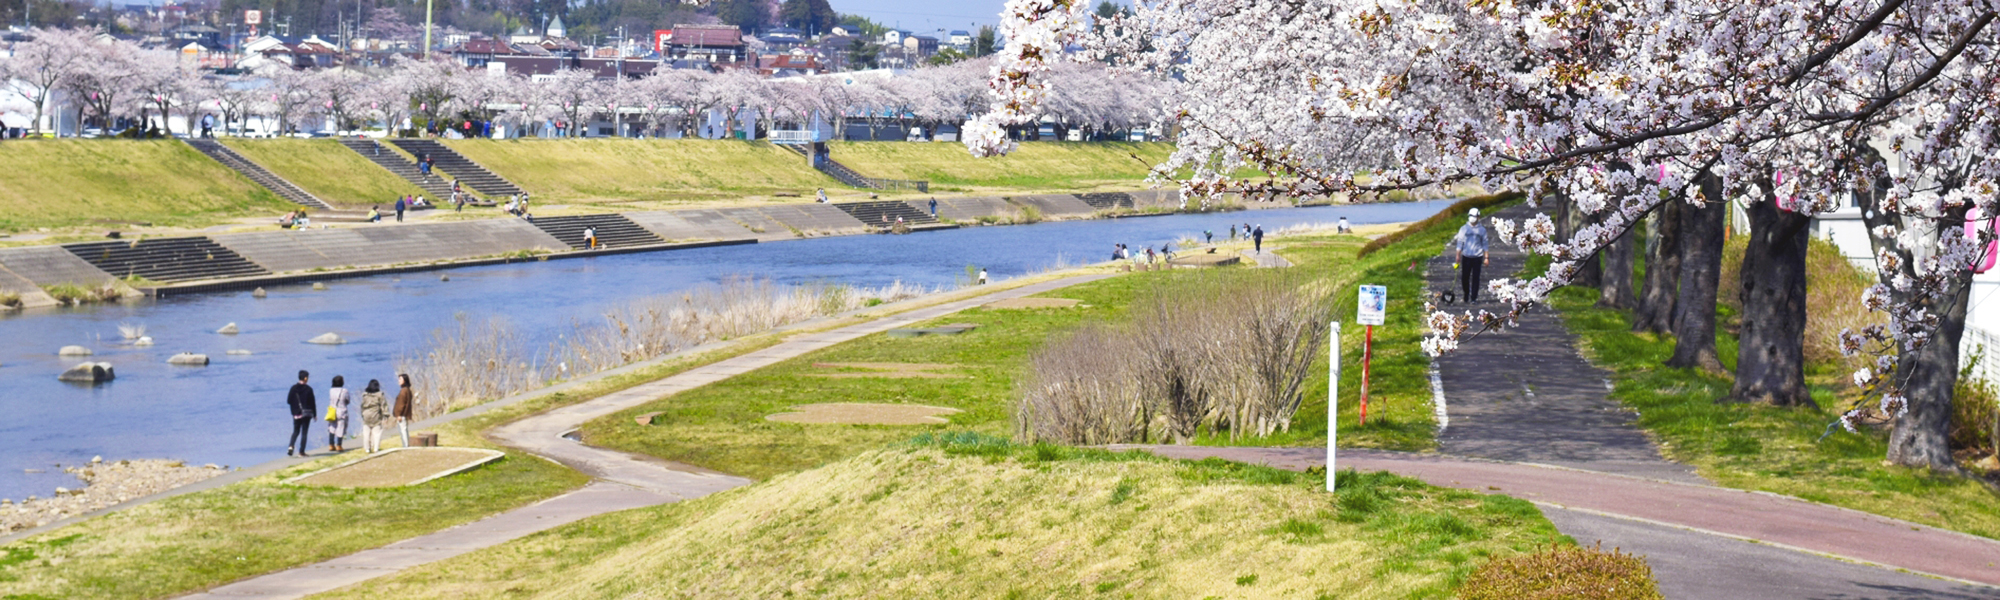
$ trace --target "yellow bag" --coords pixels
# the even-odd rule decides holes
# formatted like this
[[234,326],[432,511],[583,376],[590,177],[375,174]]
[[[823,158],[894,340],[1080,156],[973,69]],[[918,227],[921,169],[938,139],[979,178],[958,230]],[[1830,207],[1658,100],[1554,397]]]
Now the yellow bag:
[[336,421],[338,418],[336,407],[330,405],[327,409],[324,420],[331,421]]

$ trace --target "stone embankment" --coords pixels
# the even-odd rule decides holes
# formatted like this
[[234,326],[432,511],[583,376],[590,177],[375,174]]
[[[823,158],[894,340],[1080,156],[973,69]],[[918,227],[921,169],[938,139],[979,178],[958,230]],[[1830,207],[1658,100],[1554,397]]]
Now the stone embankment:
[[151,459],[108,462],[96,457],[89,465],[64,468],[85,483],[80,489],[58,488],[52,498],[31,497],[22,501],[0,498],[0,534],[36,527],[68,517],[83,514],[224,474],[228,469],[216,465],[190,466],[181,461]]
[[[774,204],[727,208],[632,212],[582,217],[512,218],[216,234],[212,235],[0,249],[0,290],[28,309],[59,304],[43,287],[67,284],[93,289],[109,285],[133,285],[157,295],[309,282],[342,277],[493,263],[761,242],[886,231],[890,213],[930,221],[931,202],[927,199],[833,204]],[[936,221],[925,229],[1174,212],[1181,208],[1177,190],[1149,190],[1071,195],[1061,194],[1002,197],[949,197],[936,199]],[[585,250],[578,220],[599,221],[599,248]],[[144,276],[143,283],[130,283],[131,275]]]

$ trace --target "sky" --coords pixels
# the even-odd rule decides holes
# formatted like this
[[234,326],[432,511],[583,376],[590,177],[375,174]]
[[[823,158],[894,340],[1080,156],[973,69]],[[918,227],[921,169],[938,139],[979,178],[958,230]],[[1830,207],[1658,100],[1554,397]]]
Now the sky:
[[952,30],[956,29],[971,30],[980,25],[997,25],[1005,0],[829,0],[835,11],[844,14],[858,14],[885,25],[915,32],[923,32],[939,29]]

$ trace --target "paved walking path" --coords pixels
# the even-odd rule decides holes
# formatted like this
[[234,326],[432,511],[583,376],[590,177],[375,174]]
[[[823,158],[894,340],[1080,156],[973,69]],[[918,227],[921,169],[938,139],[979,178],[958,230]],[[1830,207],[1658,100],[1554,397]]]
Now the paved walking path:
[[1288,260],[1277,254],[1273,250],[1259,251],[1246,249],[1239,252],[1243,259],[1253,262],[1257,267],[1268,268],[1288,267],[1293,266]]
[[[1449,411],[1449,425],[1439,435],[1440,450],[1446,454],[1569,466],[1583,469],[1702,484],[1692,468],[1663,459],[1650,439],[1635,426],[1636,414],[1608,397],[1611,375],[1580,356],[1576,342],[1554,310],[1538,306],[1520,317],[1519,327],[1483,334],[1463,342],[1458,350],[1435,359]],[[1495,241],[1489,249],[1490,262],[1481,275],[1488,280],[1521,271],[1525,260],[1523,252]],[[1426,275],[1433,292],[1462,291],[1450,250],[1429,261]],[[1481,302],[1446,306],[1452,310],[1502,310],[1501,305],[1482,292]],[[1492,216],[1518,220],[1535,214],[1524,203],[1501,211]]]
[[[1367,450],[1340,450],[1336,459],[1338,469],[1395,472],[1437,485],[1512,496],[1541,504],[1561,530],[1587,545],[1596,540],[1647,556],[1669,598],[1734,598],[1823,597],[1819,593],[1799,594],[1801,586],[1836,591],[1831,597],[1911,597],[2000,598],[2000,591],[1876,568],[1848,569],[1854,565],[1795,551],[1801,550],[2000,587],[2000,542],[1779,495],[1594,472],[1556,466]],[[1124,445],[1112,449],[1143,449],[1173,458],[1196,459],[1212,457],[1296,470],[1325,465],[1325,449]],[[1734,563],[1729,556],[1776,556],[1800,566],[1796,571],[1783,571],[1784,563]],[[1893,593],[1870,592],[1866,584],[1900,587]],[[1794,549],[1779,553],[1744,548],[1751,539],[1766,549]],[[1669,543],[1685,546],[1670,552],[1648,552]],[[1647,536],[1661,536],[1661,530],[1675,535],[1648,544]],[[1663,565],[1656,554],[1672,555],[1672,563]],[[1841,585],[1840,577],[1851,577],[1856,585]]]
[[281,571],[222,586],[188,598],[295,598],[328,591],[488,547],[599,514],[696,498],[750,483],[746,479],[643,456],[588,446],[563,437],[587,421],[857,338],[970,309],[997,300],[1027,296],[1104,278],[1112,275],[1084,275],[1049,281],[915,309],[894,316],[822,332],[796,335],[774,346],[692,369],[673,376],[513,422],[487,433],[495,441],[560,462],[596,478],[592,483],[576,491],[526,507],[450,529],[312,565]]

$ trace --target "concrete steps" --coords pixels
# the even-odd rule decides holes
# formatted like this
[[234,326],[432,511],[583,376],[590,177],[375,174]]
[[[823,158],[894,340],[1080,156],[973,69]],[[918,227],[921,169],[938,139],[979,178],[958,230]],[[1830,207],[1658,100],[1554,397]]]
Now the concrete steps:
[[331,209],[331,205],[319,199],[290,182],[283,179],[243,157],[214,139],[191,138],[182,140],[197,151],[238,172],[283,198],[296,204],[310,208]]
[[832,204],[867,226],[885,228],[893,226],[900,217],[904,224],[912,227],[940,224],[926,211],[917,209],[909,203],[901,201],[867,201],[863,202],[839,203]]
[[[430,156],[435,169],[456,178],[468,189],[488,197],[499,197],[522,193],[522,189],[435,140],[404,138],[393,138],[389,142],[417,157]],[[448,191],[442,198],[449,199]]]
[[451,182],[445,177],[438,175],[425,177],[416,164],[393,151],[382,147],[376,140],[343,138],[338,141],[344,146],[424,190],[432,201],[441,204],[448,203],[451,195]]
[[665,243],[664,239],[620,214],[591,215],[548,217],[541,217],[533,219],[533,225],[574,249],[585,249],[585,228],[595,227],[599,248],[640,246]]
[[249,276],[270,274],[268,270],[206,237],[187,237],[67,244],[63,248],[106,273],[122,278],[136,275],[154,281],[168,283],[191,280]]
[[[928,193],[928,181],[887,180],[867,177],[842,164],[828,156],[822,163],[816,166],[817,169],[851,187],[863,189],[914,189]],[[808,156],[808,150],[803,146],[795,144],[780,144],[778,145],[802,156]]]

